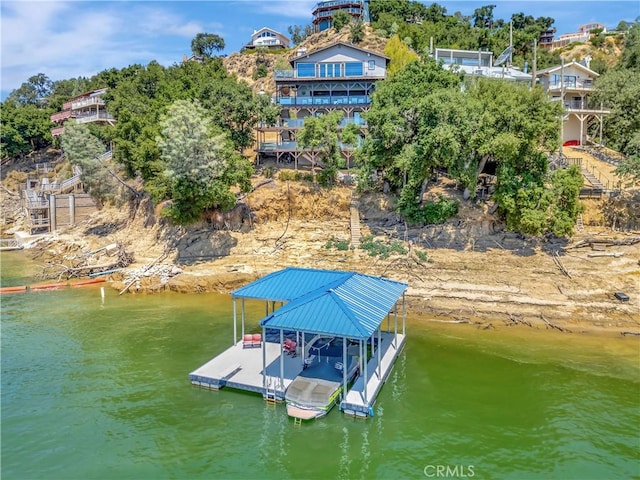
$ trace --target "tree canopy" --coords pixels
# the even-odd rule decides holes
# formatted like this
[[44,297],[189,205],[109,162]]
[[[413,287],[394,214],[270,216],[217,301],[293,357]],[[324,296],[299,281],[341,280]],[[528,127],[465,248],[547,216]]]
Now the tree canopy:
[[407,64],[404,68],[378,85],[370,112],[366,116],[370,132],[358,157],[362,166],[361,188],[381,188],[381,182],[370,183],[373,178],[380,179],[399,194],[399,209],[411,223],[426,223],[445,220],[444,211],[455,212],[447,202],[427,203],[423,198],[435,170],[444,169],[474,196],[478,176],[490,162],[496,173],[495,199],[510,228],[528,234],[540,234],[550,231],[561,236],[571,232],[577,213],[577,194],[581,179],[579,171],[549,175],[546,153],[558,148],[561,107],[553,102],[548,102],[543,91],[502,81],[484,79],[464,82],[460,76],[442,69],[431,58]]
[[191,45],[192,53],[196,56],[203,58],[209,58],[213,57],[214,53],[224,50],[225,46],[225,42],[223,38],[218,35],[209,33],[199,33],[192,39]]

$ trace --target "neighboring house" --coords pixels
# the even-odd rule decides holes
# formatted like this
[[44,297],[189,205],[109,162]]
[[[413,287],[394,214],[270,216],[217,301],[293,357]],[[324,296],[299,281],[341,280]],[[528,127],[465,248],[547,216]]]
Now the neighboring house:
[[582,25],[578,28],[578,31],[582,33],[591,33],[592,30],[601,30],[603,34],[607,32],[607,30],[605,25],[600,23],[595,22],[593,23],[589,23]]
[[603,116],[611,112],[604,109],[602,105],[596,105],[590,100],[590,96],[593,91],[594,81],[599,74],[580,63],[574,61],[568,64],[549,68],[539,71],[536,76],[540,83],[548,94],[551,101],[561,101],[565,109],[562,134],[563,145],[583,145],[587,139],[587,132],[591,126],[596,125],[602,143],[602,128]]
[[532,79],[531,75],[512,66],[493,66],[493,53],[489,51],[474,51],[440,48],[436,48],[432,56],[438,61],[442,62],[443,68],[463,72],[468,76],[476,76],[521,82],[530,84]]
[[[298,160],[315,160],[312,153],[298,148],[296,141],[296,133],[304,124],[305,118],[337,110],[344,112],[342,124],[355,123],[362,127],[361,133],[364,137],[366,123],[360,114],[369,110],[375,83],[385,78],[389,57],[342,42],[338,42],[323,48],[296,57],[290,62],[292,68],[288,70],[275,70],[274,74],[276,87],[274,102],[280,105],[281,111],[276,125],[259,125],[257,129],[258,137],[257,155],[258,161],[270,158],[280,161],[294,161],[297,168]],[[353,148],[345,146],[340,150],[343,156],[350,162]]]
[[312,13],[313,17],[312,22],[317,32],[331,28],[333,25],[333,16],[338,10],[343,10],[350,14],[356,20],[360,20],[365,23],[370,23],[369,0],[332,0],[330,1],[318,2]]
[[247,50],[262,47],[270,49],[285,49],[290,47],[290,39],[285,36],[281,33],[263,26],[260,30],[254,31],[250,43],[244,46],[242,50]]
[[551,48],[554,41],[554,37],[556,32],[556,28],[551,27],[545,31],[541,33],[538,39],[538,46],[541,48]]
[[606,26],[600,23],[594,23],[596,22],[582,25],[578,28],[578,32],[569,33],[560,35],[555,40],[554,37],[555,29],[550,29],[540,35],[539,42],[539,46],[542,48],[548,48],[550,49],[563,47],[575,42],[583,43],[589,40],[591,36],[591,31],[594,30],[601,29],[603,33],[607,32]]
[[63,110],[51,116],[51,121],[60,125],[52,129],[51,133],[54,137],[63,133],[63,125],[68,119],[73,118],[79,123],[91,123],[98,122],[113,125],[115,122],[114,118],[107,112],[102,95],[106,92],[107,88],[100,89],[88,92],[73,98],[63,104]]

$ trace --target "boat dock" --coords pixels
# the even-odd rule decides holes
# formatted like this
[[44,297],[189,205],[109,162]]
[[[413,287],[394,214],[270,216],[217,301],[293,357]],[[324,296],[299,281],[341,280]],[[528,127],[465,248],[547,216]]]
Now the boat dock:
[[[339,398],[340,411],[359,418],[373,416],[373,406],[378,395],[405,343],[405,307],[404,296],[407,284],[387,279],[350,272],[296,268],[290,267],[270,274],[232,292],[233,303],[233,345],[188,375],[193,385],[210,389],[228,387],[262,394],[268,402],[285,400],[286,391],[306,367],[317,366],[311,362],[329,362],[342,378],[329,401],[328,409]],[[259,322],[262,334],[246,333],[245,299],[265,301],[265,317]],[[287,397],[288,406],[305,408],[315,403],[327,386],[318,384],[309,393],[313,399],[299,404]],[[360,363],[354,383],[346,367],[354,356]],[[386,330],[382,325],[386,318]],[[314,378],[309,370],[308,378]],[[307,418],[297,414],[295,418]],[[325,342],[316,344],[326,338]]]
[[[383,332],[380,353],[380,364],[378,361],[377,351],[367,364],[368,379],[367,384],[366,399],[365,396],[365,388],[363,372],[359,375],[343,400],[340,405],[340,409],[347,415],[362,417],[373,416],[373,406],[382,386],[387,379],[392,369],[394,362],[401,352],[404,346],[406,339],[405,335],[397,333],[397,345],[394,345],[394,334]],[[381,366],[380,370],[377,368]]]
[[[282,346],[277,342],[264,342],[266,361],[266,375],[267,385],[263,385],[262,356],[262,348],[255,348],[244,347],[241,340],[188,375],[192,385],[216,390],[226,387],[262,394],[266,398],[270,392],[278,400],[284,400],[285,391],[293,381],[303,370],[303,360],[301,356],[292,357],[282,353]],[[377,350],[367,364],[367,391],[365,400],[364,371],[359,374],[340,405],[340,409],[347,415],[363,417],[372,416],[372,408],[379,392],[391,372],[394,362],[404,347],[406,336],[398,333],[396,347],[393,332],[381,332],[380,364],[378,360]],[[284,388],[280,387],[280,357],[283,361],[283,370]]]

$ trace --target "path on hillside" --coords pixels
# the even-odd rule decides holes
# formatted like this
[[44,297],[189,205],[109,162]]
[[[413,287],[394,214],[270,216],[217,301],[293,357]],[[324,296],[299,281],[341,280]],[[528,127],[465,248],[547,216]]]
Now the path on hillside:
[[585,151],[577,148],[569,147],[563,147],[563,153],[570,158],[580,158],[582,161],[582,171],[586,181],[584,185],[594,188],[600,188],[608,190],[617,188],[621,180],[613,171],[617,168],[613,165],[598,159]]

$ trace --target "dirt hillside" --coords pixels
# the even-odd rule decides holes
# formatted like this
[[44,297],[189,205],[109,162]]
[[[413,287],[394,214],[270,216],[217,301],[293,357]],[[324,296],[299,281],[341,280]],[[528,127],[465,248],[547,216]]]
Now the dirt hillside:
[[[484,328],[512,325],[529,325],[533,328],[550,328],[549,323],[576,333],[602,328],[610,332],[640,331],[640,243],[614,245],[635,239],[640,232],[622,233],[587,225],[570,241],[529,239],[505,230],[488,205],[463,202],[458,216],[444,225],[408,228],[394,211],[391,201],[381,194],[356,198],[363,237],[374,236],[362,249],[340,249],[351,240],[349,213],[354,191],[344,186],[325,191],[304,183],[284,182],[255,177],[257,189],[242,200],[236,209],[229,214],[214,216],[187,229],[175,227],[159,217],[150,202],[140,206],[132,220],[125,209],[103,209],[86,222],[42,240],[31,252],[43,264],[74,258],[113,243],[120,245],[135,259],[131,267],[110,276],[113,288],[133,294],[166,290],[182,292],[229,291],[270,272],[289,266],[359,271],[407,282],[409,311],[427,319],[443,321],[476,322]],[[459,192],[447,183],[438,186],[441,194],[461,199]],[[629,295],[629,302],[621,302],[613,296],[619,290]],[[590,243],[570,249],[586,238]]]

